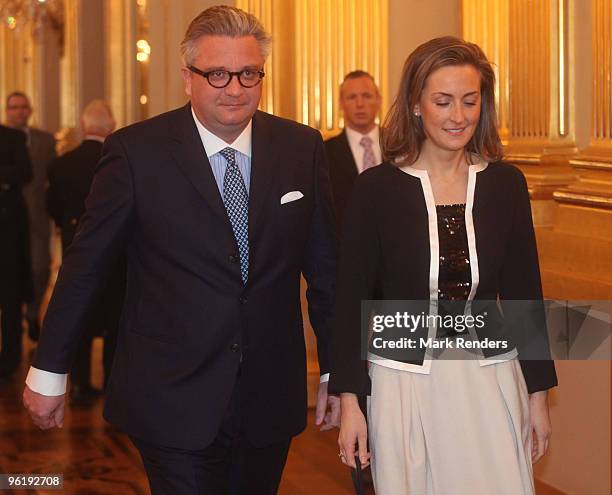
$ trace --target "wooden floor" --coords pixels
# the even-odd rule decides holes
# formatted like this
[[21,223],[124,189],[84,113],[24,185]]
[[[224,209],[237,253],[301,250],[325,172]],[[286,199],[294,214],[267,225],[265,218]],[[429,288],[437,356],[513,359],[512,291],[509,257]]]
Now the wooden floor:
[[[25,354],[22,367],[10,383],[0,383],[0,473],[20,474],[25,473],[47,474],[62,473],[64,477],[64,491],[38,490],[20,491],[0,490],[2,495],[14,494],[137,495],[145,495],[149,493],[146,477],[138,454],[126,436],[105,422],[102,417],[103,399],[98,399],[87,405],[70,403],[66,412],[65,426],[62,430],[40,431],[31,422],[21,404],[21,396],[29,359],[33,351],[33,345],[24,337]],[[293,441],[280,489],[279,495],[349,495],[354,493],[350,479],[349,471],[339,463],[337,456],[337,431],[321,433],[314,426],[311,412],[307,430]],[[536,482],[537,495],[564,495],[558,491]],[[92,381],[97,386],[101,385],[101,365],[94,366]],[[94,363],[101,363],[101,342],[97,341],[94,346]],[[370,486],[367,495],[374,495]]]
[[[127,437],[106,423],[102,418],[103,399],[96,400],[87,405],[68,404],[64,429],[43,432],[37,429],[31,422],[21,404],[21,395],[27,367],[25,362],[20,371],[11,382],[0,384],[0,473],[36,473],[43,474],[62,473],[64,477],[64,491],[39,490],[19,491],[0,490],[1,494],[47,494],[144,495],[149,493],[146,477],[138,454]],[[348,495],[354,493],[350,480],[349,471],[340,464],[337,457],[337,431],[322,433],[313,427],[311,413],[307,432],[294,439],[280,489],[280,495]],[[93,383],[99,385],[101,380],[100,366],[94,366]],[[100,363],[101,346],[96,342],[93,362]],[[26,361],[33,349],[31,344],[24,338]]]

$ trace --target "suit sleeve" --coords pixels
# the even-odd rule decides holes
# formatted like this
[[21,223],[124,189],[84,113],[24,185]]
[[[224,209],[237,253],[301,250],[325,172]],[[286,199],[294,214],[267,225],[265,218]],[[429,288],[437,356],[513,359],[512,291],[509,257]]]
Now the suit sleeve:
[[515,318],[513,333],[518,342],[519,359],[529,393],[548,389],[557,385],[557,380],[554,363],[550,358],[550,352],[548,340],[536,241],[532,218],[529,194],[525,177],[518,169],[514,169],[514,193],[515,207],[510,238],[510,244],[507,248],[500,278],[500,297],[505,316],[510,315]]
[[16,186],[30,182],[33,174],[31,161],[28,154],[25,142],[25,136],[22,132],[15,131],[12,138],[6,138],[11,139],[13,159],[10,166],[0,166],[0,185]]
[[361,319],[361,301],[373,299],[376,284],[379,262],[380,248],[376,226],[373,216],[372,200],[373,194],[366,179],[369,174],[365,173],[357,178],[352,196],[345,212],[341,246],[336,298],[334,310],[332,340],[332,370],[329,389],[332,393],[354,393],[358,395],[367,395],[370,391],[370,383],[365,362],[362,358]]
[[89,196],[86,201],[86,211],[81,220],[71,247],[66,251],[45,319],[33,367],[55,373],[68,373],[80,338],[85,328],[87,314],[115,261],[125,248],[134,216],[134,196],[133,179],[127,155],[119,136],[113,135],[106,140],[101,160],[98,165]]
[[329,349],[330,335],[330,324],[335,285],[337,254],[337,239],[328,170],[321,137],[317,132],[313,155],[315,208],[302,272],[307,282],[307,294],[309,317],[317,339],[317,348],[320,371],[322,375],[330,371]]

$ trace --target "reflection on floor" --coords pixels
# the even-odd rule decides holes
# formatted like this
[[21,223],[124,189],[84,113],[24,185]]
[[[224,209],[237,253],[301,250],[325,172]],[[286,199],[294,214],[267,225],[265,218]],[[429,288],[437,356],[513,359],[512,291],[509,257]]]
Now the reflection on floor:
[[[64,490],[60,492],[44,490],[14,491],[2,491],[3,494],[52,494],[56,493],[92,495],[144,495],[150,493],[139,455],[126,436],[109,425],[102,418],[102,398],[86,403],[71,403],[66,413],[64,429],[44,432],[37,429],[31,422],[21,404],[21,397],[27,366],[25,362],[10,383],[0,383],[0,473],[36,473],[43,474],[62,473],[64,477]],[[279,495],[348,495],[354,493],[348,471],[339,462],[337,456],[337,432],[320,433],[314,428],[311,414],[307,431],[293,441]],[[101,342],[96,341],[94,348],[94,370],[92,381],[98,387],[101,383]],[[34,347],[24,338],[25,355],[30,356]]]

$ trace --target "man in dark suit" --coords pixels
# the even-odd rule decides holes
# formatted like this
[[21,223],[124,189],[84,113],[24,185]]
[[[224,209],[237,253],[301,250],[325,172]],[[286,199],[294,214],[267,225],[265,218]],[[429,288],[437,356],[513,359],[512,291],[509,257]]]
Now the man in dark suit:
[[32,169],[25,143],[25,135],[18,131],[0,125],[0,305],[1,346],[0,351],[0,379],[5,379],[12,375],[20,363],[22,350],[21,337],[21,304],[31,299],[31,269],[29,251],[29,233],[27,211],[22,192],[22,186],[32,179]]
[[50,273],[50,219],[45,208],[45,193],[47,185],[47,173],[50,162],[56,157],[55,140],[52,134],[29,126],[28,122],[32,114],[32,109],[29,98],[23,92],[15,91],[8,95],[6,102],[6,116],[8,125],[25,133],[27,146],[32,165],[33,175],[32,182],[23,187],[23,193],[27,206],[29,215],[31,256],[33,277],[33,300],[28,304],[26,314],[30,336],[33,340],[37,340],[39,332],[39,325],[38,321],[41,303],[48,285]]
[[[95,100],[86,105],[81,118],[81,124],[84,134],[84,140],[78,147],[56,159],[49,167],[49,187],[47,191],[47,209],[61,233],[62,245],[62,252],[66,253],[74,237],[78,222],[85,210],[85,201],[92,183],[96,166],[102,155],[102,147],[105,139],[115,129],[115,122],[110,108],[107,103],[101,100]],[[113,357],[119,320],[124,293],[125,264],[122,256],[119,262],[111,272],[103,290],[88,318],[87,329],[77,350],[71,374],[72,385],[71,394],[73,399],[78,398],[86,399],[98,395],[99,391],[90,385],[92,345],[93,338],[98,335],[104,335],[104,350],[103,354],[105,385],[107,382]]]
[[341,227],[345,208],[350,197],[354,181],[359,173],[366,169],[379,164],[382,160],[379,139],[379,128],[375,121],[380,110],[381,102],[381,96],[373,78],[368,72],[357,70],[347,74],[340,88],[340,107],[343,112],[345,127],[341,134],[326,141],[325,146],[330,169],[330,175],[338,225]]
[[[316,332],[321,373],[328,373],[328,319],[332,304],[336,259],[332,205],[322,141],[318,131],[256,110],[260,99],[263,67],[271,40],[255,17],[231,6],[208,8],[191,22],[182,45],[183,73],[189,105],[123,129],[107,138],[81,223],[61,269],[24,394],[24,402],[36,424],[45,429],[63,424],[63,381],[86,315],[102,278],[119,253],[127,251],[127,289],[115,360],[108,387],[105,417],[130,435],[142,456],[153,492],[173,495],[203,493],[276,494],[292,437],[304,430],[307,410],[305,346],[300,301],[300,275],[307,280],[310,319]],[[321,381],[317,422],[337,422],[337,414],[325,416],[327,382]]]

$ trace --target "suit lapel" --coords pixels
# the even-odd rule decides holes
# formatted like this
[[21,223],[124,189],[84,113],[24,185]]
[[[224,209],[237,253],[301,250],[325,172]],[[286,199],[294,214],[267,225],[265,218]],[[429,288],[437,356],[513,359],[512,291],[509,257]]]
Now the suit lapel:
[[228,226],[231,232],[231,225],[228,217],[205,150],[197,130],[191,111],[191,107],[188,103],[181,112],[174,136],[172,154],[180,168],[215,214],[226,218]]
[[345,157],[345,159],[340,161],[342,169],[342,172],[348,175],[354,180],[358,174],[357,165],[354,159],[353,154],[348,141],[345,130],[344,129],[339,137],[339,144],[341,148],[341,156]]
[[252,151],[251,168],[251,180],[249,196],[249,239],[256,239],[262,224],[265,211],[265,202],[271,186],[276,182],[279,163],[278,148],[274,145],[272,133],[264,113],[257,111],[253,119]]

